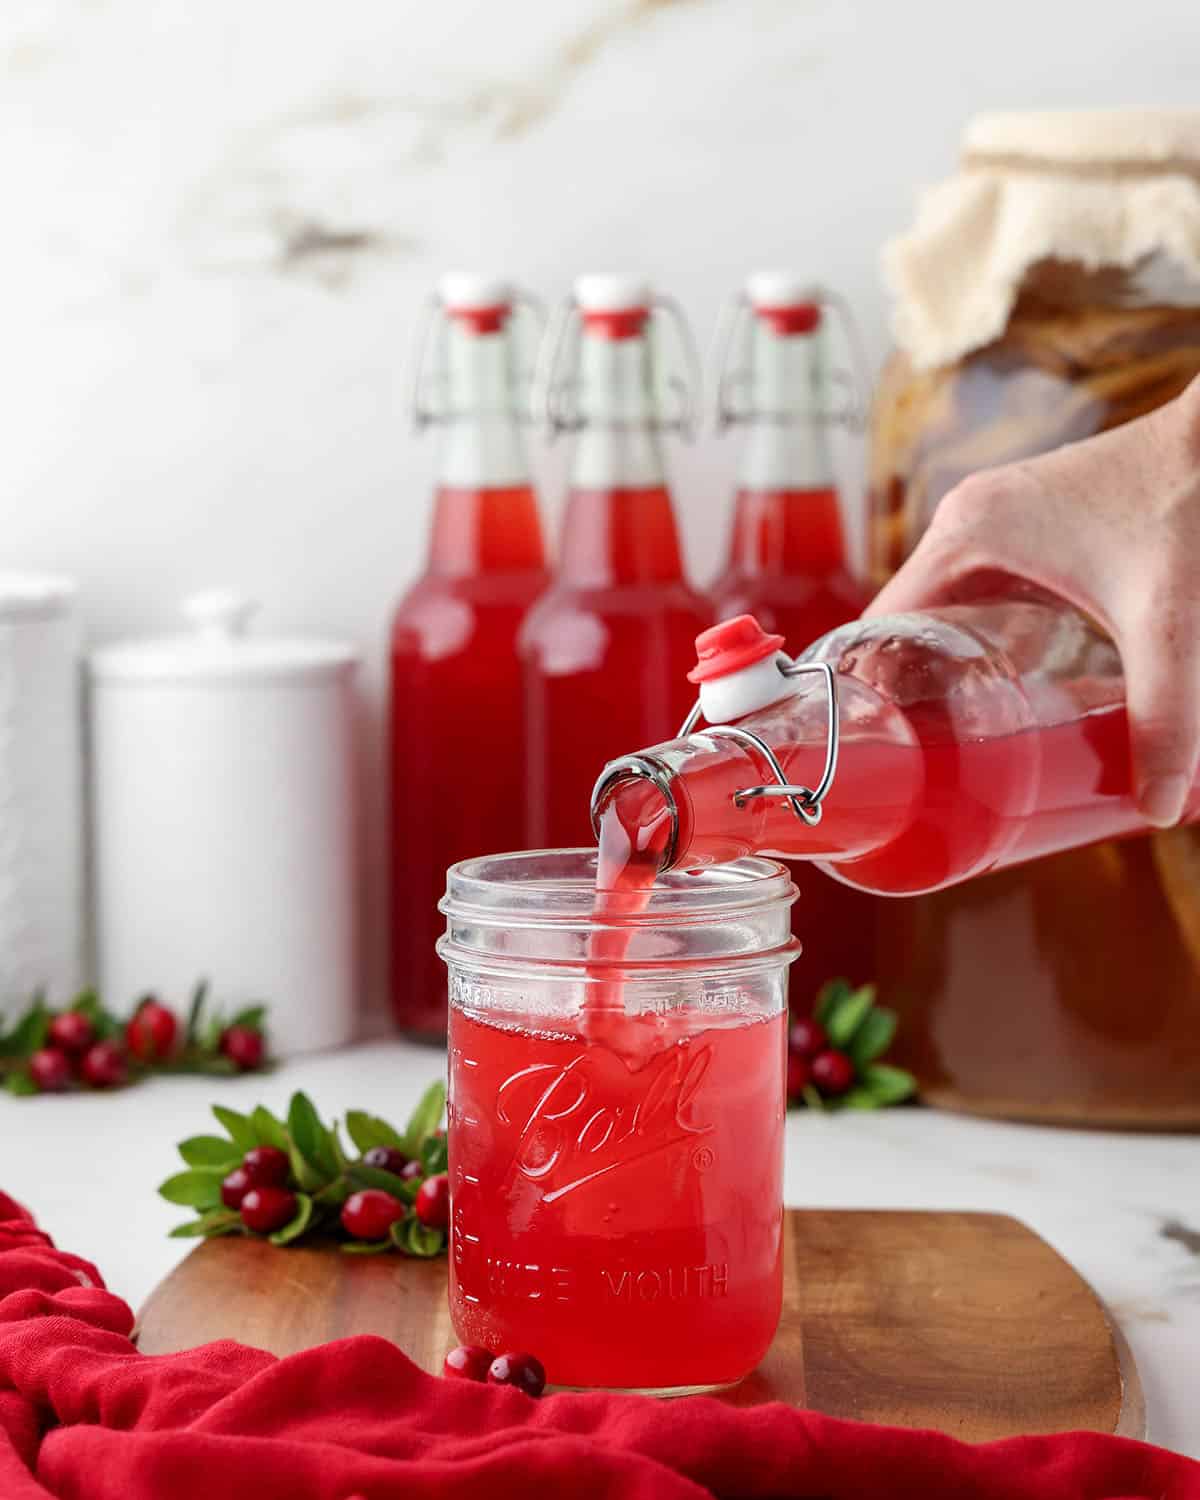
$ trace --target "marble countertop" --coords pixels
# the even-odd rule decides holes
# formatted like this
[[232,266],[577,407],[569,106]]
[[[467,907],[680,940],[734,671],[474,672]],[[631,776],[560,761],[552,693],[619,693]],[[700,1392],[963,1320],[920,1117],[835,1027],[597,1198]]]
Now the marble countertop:
[[[1197,1138],[1054,1130],[972,1120],[925,1110],[904,1109],[871,1114],[789,1116],[785,1198],[791,1206],[975,1209],[1011,1214],[1023,1220],[1073,1263],[1102,1297],[1128,1337],[1143,1379],[1152,1441],[1200,1459],[1200,1410],[1194,1394],[1200,1363],[1200,1142]],[[441,1070],[442,1058],[433,1050],[391,1041],[293,1061],[271,1075],[218,1083],[206,1078],[157,1079],[118,1097],[76,1095],[40,1100],[0,1099],[0,1187],[28,1205],[59,1244],[96,1260],[112,1289],[136,1305],[192,1246],[165,1237],[182,1212],[156,1197],[155,1186],[178,1166],[173,1143],[205,1129],[209,1103],[216,1098],[236,1109],[261,1101],[279,1109],[296,1087],[308,1090],[326,1116],[357,1106],[403,1120],[421,1088]]]

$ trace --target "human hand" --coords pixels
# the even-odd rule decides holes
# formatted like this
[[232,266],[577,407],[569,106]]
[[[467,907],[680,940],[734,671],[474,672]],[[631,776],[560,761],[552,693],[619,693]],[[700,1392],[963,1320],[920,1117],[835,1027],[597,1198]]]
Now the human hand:
[[1180,819],[1200,758],[1200,382],[1197,378],[1176,401],[1121,427],[1035,458],[975,473],[944,497],[917,549],[866,610],[868,616],[948,603],[971,574],[999,570],[1050,589],[1091,616],[1114,638],[1125,669],[1138,805],[1149,823],[1167,827]]

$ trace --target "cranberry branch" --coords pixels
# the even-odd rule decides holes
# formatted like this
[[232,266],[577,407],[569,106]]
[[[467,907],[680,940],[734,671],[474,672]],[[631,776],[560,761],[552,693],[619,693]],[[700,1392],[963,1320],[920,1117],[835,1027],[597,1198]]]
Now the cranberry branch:
[[196,985],[182,1026],[175,1012],[153,995],[145,995],[124,1020],[104,1007],[95,991],[83,991],[65,1008],[52,1010],[38,993],[7,1032],[0,1028],[0,1081],[9,1093],[20,1096],[82,1088],[111,1089],[163,1071],[227,1075],[260,1068],[268,1061],[264,1031],[265,1006],[252,1005],[227,1018],[209,1005],[207,982]]
[[426,1259],[444,1250],[450,1215],[445,1132],[441,1127],[447,1093],[440,1079],[425,1091],[403,1131],[364,1111],[348,1111],[343,1124],[355,1155],[348,1154],[338,1121],[327,1126],[306,1094],[294,1093],[284,1120],[262,1105],[245,1115],[216,1104],[212,1112],[226,1134],[193,1136],[177,1146],[186,1169],[165,1180],[158,1191],[167,1201],[194,1209],[197,1216],[171,1231],[173,1237],[190,1238],[238,1234],[262,1237],[281,1247],[315,1235],[338,1238],[346,1253],[372,1254],[395,1251]]
[[914,1095],[917,1084],[911,1073],[881,1061],[891,1045],[897,1028],[897,1013],[876,1004],[873,984],[854,989],[845,979],[835,979],[822,987],[812,1017],[795,1019],[789,1030],[787,1089],[789,1101],[819,1110],[828,1108],[875,1109],[903,1102]]

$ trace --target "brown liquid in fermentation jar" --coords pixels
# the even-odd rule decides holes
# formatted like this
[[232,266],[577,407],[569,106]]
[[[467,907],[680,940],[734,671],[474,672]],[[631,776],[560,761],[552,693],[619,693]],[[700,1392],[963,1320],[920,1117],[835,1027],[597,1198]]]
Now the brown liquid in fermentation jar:
[[[899,342],[878,389],[872,432],[869,561],[874,580],[882,584],[913,550],[943,496],[972,471],[1031,456],[1119,425],[1172,400],[1200,371],[1200,264],[1193,260],[1200,233],[1200,112],[984,116],[970,125],[961,173],[928,194],[915,228],[887,251]],[[1200,1129],[1200,833],[1183,829],[1081,849],[928,896],[883,904],[879,979],[883,993],[902,1013],[895,1058],[916,1071],[928,1102],[1003,1117],[1151,1129]],[[1006,238],[1017,221],[1021,240]]]

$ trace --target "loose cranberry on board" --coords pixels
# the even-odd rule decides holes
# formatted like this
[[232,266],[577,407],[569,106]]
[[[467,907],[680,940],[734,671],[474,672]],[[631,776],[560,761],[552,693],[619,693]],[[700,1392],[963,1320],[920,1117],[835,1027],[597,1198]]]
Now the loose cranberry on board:
[[506,1353],[497,1357],[492,1363],[488,1372],[488,1384],[514,1387],[535,1398],[541,1395],[546,1386],[546,1373],[540,1361],[528,1353]]
[[492,1351],[482,1347],[469,1345],[457,1347],[449,1351],[445,1357],[443,1368],[443,1375],[449,1378],[485,1381],[495,1357]]

